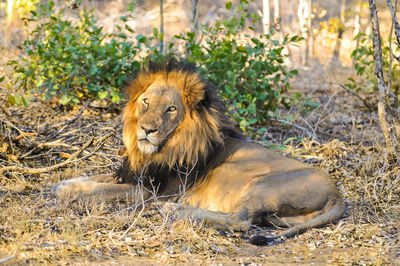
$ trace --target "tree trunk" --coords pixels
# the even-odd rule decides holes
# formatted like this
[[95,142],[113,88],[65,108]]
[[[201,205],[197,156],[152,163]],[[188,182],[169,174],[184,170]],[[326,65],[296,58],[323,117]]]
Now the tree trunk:
[[280,1],[278,0],[274,0],[274,26],[278,34],[280,41],[282,38],[281,19],[280,14]]
[[[354,23],[354,27],[353,38],[354,38],[360,33],[361,25],[362,4],[362,0],[358,0],[356,5],[355,12]],[[354,41],[354,45],[355,49],[358,49],[359,47],[359,39],[355,40]]]
[[15,6],[15,1],[13,0],[7,0],[7,24],[11,24],[13,22],[15,9],[14,4]]
[[369,4],[371,17],[372,26],[373,44],[374,54],[375,70],[375,74],[377,79],[378,87],[379,98],[378,107],[378,115],[380,123],[383,133],[385,141],[386,147],[390,154],[396,157],[399,155],[398,150],[398,140],[396,137],[395,129],[392,135],[392,132],[389,121],[391,120],[393,121],[393,117],[389,116],[387,109],[386,100],[388,96],[388,89],[384,79],[383,70],[382,50],[381,43],[381,38],[379,26],[379,21],[376,8],[375,0],[369,0]]
[[301,36],[305,39],[305,44],[304,59],[302,59],[302,63],[308,65],[310,65],[310,58],[312,55],[312,37],[311,39],[312,33],[312,0],[300,0],[299,2],[298,11],[298,15],[300,32]]
[[198,27],[198,16],[199,0],[192,0],[192,17],[190,27],[191,31],[195,33],[195,35],[197,35]]
[[312,0],[308,0],[308,12],[307,25],[308,41],[308,45],[307,52],[306,61],[308,65],[311,63],[311,59],[313,58],[313,38],[312,19],[312,7],[313,3]]
[[262,20],[263,24],[263,28],[264,34],[268,34],[270,31],[270,9],[269,0],[263,0],[263,18]]
[[340,16],[340,20],[338,28],[338,36],[336,41],[334,50],[331,61],[331,67],[336,67],[336,64],[340,63],[340,52],[343,36],[343,35],[345,28],[345,18],[346,4],[346,0],[341,0]]
[[390,105],[388,106],[390,116],[393,118],[392,123],[395,130],[395,137],[397,137],[397,141],[400,141],[400,119],[399,114],[400,114],[398,109],[399,103],[398,95],[399,93],[398,89],[395,90],[393,94],[392,90],[392,71],[393,57],[400,63],[400,57],[394,55],[392,47],[392,41],[393,29],[395,34],[397,47],[400,48],[400,26],[396,14],[398,10],[398,4],[399,6],[398,0],[395,0],[395,7],[393,7],[391,0],[387,0],[387,4],[390,10],[392,18],[392,24],[390,32],[389,40],[390,62],[386,92],[387,96],[388,96]]

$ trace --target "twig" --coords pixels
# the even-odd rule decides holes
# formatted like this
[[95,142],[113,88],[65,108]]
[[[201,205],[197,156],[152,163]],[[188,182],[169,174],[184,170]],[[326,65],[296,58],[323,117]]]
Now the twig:
[[7,116],[11,116],[11,112],[3,105],[0,106],[0,107]]
[[322,111],[319,115],[317,120],[313,129],[313,133],[314,137],[316,135],[315,133],[318,127],[320,122],[321,122],[321,118],[324,113],[332,100],[335,96],[337,93],[337,92],[336,90],[330,98],[329,98]]
[[[70,163],[81,153],[93,142],[94,138],[95,137],[91,137],[90,140],[83,145],[82,148],[77,151],[71,155],[71,157],[66,160],[65,161],[55,165],[48,167],[36,168],[32,168],[16,166],[4,167],[0,169],[0,174],[2,174],[5,172],[18,172],[24,174],[35,174],[47,172],[55,170],[66,165]],[[81,160],[85,158],[87,158],[87,156],[86,156],[78,160]]]
[[0,259],[0,264],[4,263],[15,258],[15,256],[11,256],[9,257],[5,257],[7,258]]
[[115,136],[115,131],[113,131],[109,133],[96,140],[95,140],[93,144],[96,145],[102,142],[108,138],[112,136]]
[[65,127],[65,125],[69,125],[73,123],[79,118],[80,118],[80,117],[87,108],[89,104],[89,102],[91,101],[87,100],[84,105],[82,109],[80,111],[75,117],[70,120],[65,122],[64,125]]
[[397,42],[397,45],[400,46],[400,26],[396,15],[397,9],[397,0],[395,2],[396,4],[396,8],[394,8],[391,0],[387,0],[387,5],[389,8],[391,13],[393,26],[394,26],[395,34]]
[[351,94],[359,99],[364,103],[365,107],[367,107],[369,111],[374,111],[372,106],[363,98],[360,96],[355,92],[350,89],[344,85],[342,84],[338,84],[339,86]]
[[26,133],[17,127],[12,123],[8,120],[6,119],[4,119],[3,122],[5,123],[16,130],[21,134],[25,134]]
[[306,132],[310,138],[311,138],[315,137],[313,133],[312,133],[307,129],[305,128],[290,122],[285,120],[279,119],[274,119],[274,120],[279,122],[285,124],[292,126]]
[[97,145],[92,152],[91,152],[79,159],[80,160],[84,160],[88,158],[96,152],[97,152],[100,147],[101,147],[100,143],[101,143],[106,139],[114,135],[115,133],[116,132],[111,132],[97,140],[92,144]]

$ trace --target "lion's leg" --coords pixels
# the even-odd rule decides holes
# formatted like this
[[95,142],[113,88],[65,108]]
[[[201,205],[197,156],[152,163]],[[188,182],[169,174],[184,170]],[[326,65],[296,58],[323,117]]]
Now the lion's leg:
[[215,228],[220,229],[240,231],[246,231],[250,229],[251,221],[246,217],[242,215],[234,213],[226,213],[197,208],[184,204],[168,202],[163,202],[159,203],[165,212],[172,212],[180,218],[192,220],[204,221],[205,223],[210,225]]
[[111,198],[130,197],[134,197],[138,194],[137,187],[133,185],[129,184],[117,184],[113,176],[114,175],[96,175],[98,176],[86,177],[81,177],[63,181],[55,185],[50,190],[55,193],[59,196],[65,194],[78,194],[82,196],[93,196],[98,195],[102,197]]

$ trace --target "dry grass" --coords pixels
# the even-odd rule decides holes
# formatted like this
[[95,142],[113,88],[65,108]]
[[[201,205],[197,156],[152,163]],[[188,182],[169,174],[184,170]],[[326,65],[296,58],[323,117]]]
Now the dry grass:
[[[265,136],[270,143],[280,143],[291,137],[303,138],[302,142],[292,141],[283,153],[305,162],[327,170],[343,195],[348,206],[345,217],[338,222],[318,229],[314,229],[278,245],[262,247],[253,246],[247,243],[247,238],[256,231],[264,230],[267,235],[272,229],[260,228],[247,233],[218,231],[199,224],[178,220],[150,206],[143,209],[128,200],[106,202],[94,199],[67,198],[59,199],[48,192],[50,185],[76,176],[112,172],[121,160],[118,152],[122,146],[120,116],[121,106],[107,107],[89,106],[80,114],[82,106],[72,109],[60,108],[57,104],[36,102],[27,108],[19,107],[4,107],[2,100],[6,96],[5,83],[0,84],[0,168],[12,166],[35,168],[52,166],[65,161],[93,137],[94,141],[66,167],[61,167],[49,172],[34,174],[22,174],[17,171],[0,173],[0,262],[12,264],[87,264],[92,263],[108,265],[112,263],[127,264],[251,264],[358,264],[363,265],[400,264],[400,166],[387,159],[382,143],[382,137],[376,114],[368,110],[358,99],[335,84],[347,76],[348,70],[339,70],[334,73],[326,72],[319,66],[313,69],[304,69],[300,78],[294,83],[294,87],[307,93],[313,99],[321,103],[321,107],[310,114],[300,116],[296,108],[287,113],[294,117],[290,125],[269,125]],[[0,50],[0,73],[11,71],[3,65],[11,55]],[[373,97],[367,96],[368,100],[373,102]],[[108,139],[101,138],[109,133]]]
[[[53,171],[33,175],[8,172],[0,177],[0,260],[4,259],[13,264],[67,263],[115,263],[130,264],[135,262],[147,264],[184,263],[206,263],[247,264],[282,263],[373,264],[400,263],[399,220],[400,168],[386,159],[384,150],[379,144],[380,130],[375,116],[357,103],[357,99],[331,86],[323,91],[315,90],[313,96],[322,103],[320,108],[310,115],[293,121],[300,127],[270,125],[267,136],[271,142],[295,136],[307,136],[300,128],[310,125],[315,134],[315,138],[289,144],[285,153],[304,162],[327,169],[346,200],[348,207],[345,217],[335,224],[313,230],[275,246],[258,247],[247,244],[247,238],[255,231],[246,233],[218,231],[189,221],[175,220],[173,216],[165,214],[148,205],[144,210],[127,200],[107,202],[95,199],[66,198],[60,199],[48,193],[48,186],[61,180],[85,174],[111,172],[120,161],[118,152],[121,147],[120,105],[112,108],[88,106],[82,113],[82,106],[69,110],[60,108],[51,103],[34,102],[29,108],[16,107],[8,108],[0,114],[0,167],[15,165],[34,168],[53,165],[65,160],[93,136],[95,141],[67,167],[61,167]],[[271,234],[271,229],[253,229],[261,230]],[[109,138],[99,140],[109,133]]]

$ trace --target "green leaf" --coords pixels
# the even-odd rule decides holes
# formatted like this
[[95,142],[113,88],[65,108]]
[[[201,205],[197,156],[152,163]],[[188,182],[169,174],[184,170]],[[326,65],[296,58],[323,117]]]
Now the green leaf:
[[232,2],[228,2],[225,4],[225,8],[228,10],[230,10],[232,7]]
[[247,53],[247,48],[243,46],[238,46],[236,49],[240,52]]
[[8,99],[7,100],[10,105],[16,105],[16,101],[14,96],[10,94],[8,94]]
[[28,103],[25,97],[22,97],[22,102],[25,107],[28,107]]
[[90,75],[92,76],[97,73],[98,69],[99,68],[95,65],[92,65],[90,69]]
[[5,77],[6,76],[1,76],[0,79],[0,83],[4,81]]
[[62,105],[66,105],[67,104],[71,101],[71,98],[68,96],[64,94],[61,99],[60,102]]
[[107,91],[102,91],[104,92],[99,92],[98,97],[99,95],[99,99],[103,100],[104,99],[108,96],[109,92]]
[[159,33],[158,30],[158,28],[153,28],[153,36],[157,38]]
[[267,129],[263,127],[263,128],[258,129],[257,132],[257,133],[261,135],[265,133],[267,130]]
[[136,36],[136,40],[141,43],[145,43],[147,40],[147,38],[142,34],[138,34],[140,35]]

